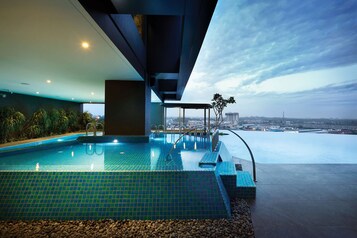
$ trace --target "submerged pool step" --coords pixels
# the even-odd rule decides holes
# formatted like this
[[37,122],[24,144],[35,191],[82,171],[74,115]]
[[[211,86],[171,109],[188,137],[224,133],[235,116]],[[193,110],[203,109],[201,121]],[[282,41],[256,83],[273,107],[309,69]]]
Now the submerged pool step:
[[216,166],[216,164],[220,161],[221,161],[219,157],[219,153],[217,152],[206,152],[201,160],[200,159],[199,166],[210,165]]
[[236,188],[237,188],[235,193],[236,197],[241,198],[255,198],[256,196],[256,186],[249,172],[245,171],[237,171]]

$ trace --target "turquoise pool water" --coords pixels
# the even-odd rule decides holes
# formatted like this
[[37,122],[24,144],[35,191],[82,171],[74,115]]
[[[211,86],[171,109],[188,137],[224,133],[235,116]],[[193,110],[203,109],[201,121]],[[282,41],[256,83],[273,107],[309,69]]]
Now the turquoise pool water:
[[172,150],[171,156],[167,156],[179,135],[175,134],[162,137],[150,139],[150,143],[79,143],[74,140],[72,144],[60,145],[53,148],[39,148],[38,150],[19,153],[17,150],[16,153],[2,156],[0,152],[0,170],[6,170],[47,171],[114,171],[118,170],[127,171],[184,171],[209,170],[209,168],[203,168],[198,165],[203,156],[209,149],[209,144],[205,138],[190,136],[186,136],[180,140],[175,149]]
[[21,149],[26,148],[42,145],[55,144],[53,143],[63,142],[74,141],[80,136],[86,135],[84,133],[80,133],[78,134],[71,135],[65,136],[57,136],[59,137],[43,140],[41,140],[33,142],[19,144],[11,146],[3,147],[0,148],[0,152],[4,151]]
[[[152,138],[149,143],[80,143],[76,141],[63,144],[57,143],[51,145],[11,152],[0,153],[0,220],[19,220],[48,219],[63,220],[86,219],[208,219],[228,218],[232,215],[228,196],[255,196],[255,188],[237,187],[238,176],[230,155],[222,143],[215,152],[208,152],[211,145],[202,137],[185,137],[179,142],[169,158],[166,157],[179,135],[167,135],[161,138]],[[203,168],[198,165],[208,156],[216,161],[210,168]]]
[[[344,164],[348,163],[355,164],[357,163],[357,136],[353,135],[322,134],[310,133],[296,133],[274,132],[242,131],[237,131],[237,133],[245,139],[253,152],[256,162],[261,163],[305,164]],[[237,137],[232,134],[224,136],[220,136],[220,140],[223,141],[232,155],[243,159],[250,160],[250,155],[242,142]],[[228,131],[222,131],[229,133]]]

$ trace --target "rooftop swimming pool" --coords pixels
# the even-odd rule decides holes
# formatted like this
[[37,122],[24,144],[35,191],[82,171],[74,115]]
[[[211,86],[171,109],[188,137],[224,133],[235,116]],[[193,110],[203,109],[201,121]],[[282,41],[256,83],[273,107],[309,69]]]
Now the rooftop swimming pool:
[[[209,151],[210,145],[206,138],[190,136],[184,136],[173,149],[174,142],[179,138],[179,134],[169,134],[162,137],[152,138],[149,143],[122,143],[118,142],[108,143],[80,143],[75,141],[71,144],[61,145],[49,148],[44,147],[34,150],[21,152],[21,150],[2,156],[0,152],[0,170],[55,171],[111,171],[115,170],[136,171],[162,171],[205,170],[209,168],[199,167],[199,162],[207,151]],[[52,142],[56,143],[59,139],[53,139]],[[71,137],[66,140],[70,140],[77,137]],[[168,156],[171,149],[171,156]]]
[[[123,143],[124,138],[114,139],[110,137],[111,143],[82,143],[76,140],[67,142],[54,141],[46,146],[16,148],[15,150],[0,152],[0,220],[14,220],[55,219],[65,220],[82,219],[196,219],[229,218],[231,214],[229,199],[234,197],[247,198],[255,197],[255,186],[248,173],[237,171],[228,150],[223,143],[219,143],[215,151],[211,151],[211,144],[206,137],[194,136],[185,136],[173,147],[180,135],[174,134],[169,134],[150,139],[149,143]],[[137,138],[139,142],[143,138]]]
[[[294,164],[357,164],[357,136],[354,135],[303,133],[270,132],[248,131],[236,131],[249,145],[253,153],[257,163],[271,163]],[[227,131],[223,131],[231,134],[223,136],[219,139],[224,142],[232,155],[236,157],[245,159],[251,161],[249,153],[242,142],[234,135]]]

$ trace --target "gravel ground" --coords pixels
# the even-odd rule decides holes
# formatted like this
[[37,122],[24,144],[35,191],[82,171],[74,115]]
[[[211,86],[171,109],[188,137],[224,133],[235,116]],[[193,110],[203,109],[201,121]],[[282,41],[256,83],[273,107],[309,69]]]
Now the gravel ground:
[[40,220],[34,221],[0,221],[0,237],[71,237],[75,238],[80,237],[148,237],[226,237],[254,237],[254,233],[249,206],[245,200],[238,199],[231,202],[232,210],[232,219],[202,220],[110,220],[88,221],[87,220],[69,221]]

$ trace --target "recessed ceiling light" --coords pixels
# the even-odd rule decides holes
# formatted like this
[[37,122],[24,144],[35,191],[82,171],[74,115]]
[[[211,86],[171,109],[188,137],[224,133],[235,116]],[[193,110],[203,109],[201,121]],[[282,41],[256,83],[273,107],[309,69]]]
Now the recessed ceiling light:
[[81,46],[83,47],[81,48],[88,49],[89,47],[89,43],[84,41],[85,42],[82,42]]
[[91,91],[91,95],[94,95],[96,93],[92,92]]
[[74,100],[74,98],[71,99]]
[[50,84],[52,81],[50,80],[46,80],[46,83]]
[[41,93],[37,91],[36,94],[37,94]]

